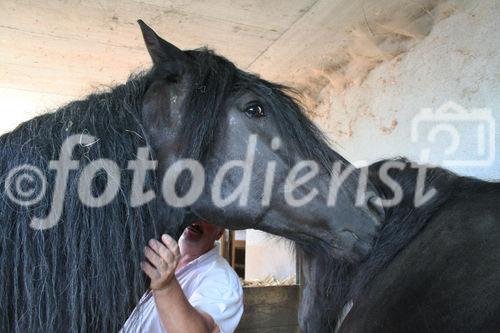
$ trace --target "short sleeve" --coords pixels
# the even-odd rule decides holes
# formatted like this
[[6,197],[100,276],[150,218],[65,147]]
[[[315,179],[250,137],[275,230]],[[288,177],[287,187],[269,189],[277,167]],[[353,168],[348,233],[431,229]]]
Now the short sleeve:
[[237,275],[228,266],[228,270],[218,269],[207,274],[199,277],[198,284],[189,298],[190,304],[197,309],[207,313],[212,317],[219,328],[221,333],[232,333],[236,328],[241,318],[243,311],[243,292]]

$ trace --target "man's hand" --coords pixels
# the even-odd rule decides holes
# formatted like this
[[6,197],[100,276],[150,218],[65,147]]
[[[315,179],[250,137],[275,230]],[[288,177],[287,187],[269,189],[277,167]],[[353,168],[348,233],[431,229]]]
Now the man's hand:
[[162,243],[154,239],[149,240],[149,246],[146,246],[144,250],[145,256],[148,260],[148,262],[143,262],[141,266],[146,275],[148,275],[151,280],[150,289],[154,291],[164,290],[169,288],[175,279],[175,271],[181,257],[179,247],[176,241],[171,237],[165,234],[161,236]]
[[199,311],[192,306],[186,298],[180,285],[175,277],[175,272],[181,258],[180,250],[176,241],[165,233],[161,238],[162,243],[154,239],[150,240],[144,251],[147,261],[141,264],[143,271],[148,275],[151,280],[150,289],[152,290],[156,306],[161,322],[168,332],[177,333],[205,332],[208,333],[219,332],[219,328],[211,316],[205,312]]

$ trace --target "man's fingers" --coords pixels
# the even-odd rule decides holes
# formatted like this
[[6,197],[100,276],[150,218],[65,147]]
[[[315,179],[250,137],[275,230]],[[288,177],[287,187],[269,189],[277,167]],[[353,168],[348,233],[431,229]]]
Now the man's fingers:
[[174,265],[176,266],[175,258],[173,253],[166,247],[163,245],[162,244],[159,248],[159,254],[162,258],[164,260],[170,265],[174,266]]
[[174,256],[179,257],[180,255],[180,250],[177,242],[170,236],[166,234],[163,234],[161,238],[163,242],[167,247],[174,255]]
[[164,245],[158,241],[152,238],[149,242],[149,246],[164,260],[170,265],[176,265],[175,259],[175,255]]
[[144,250],[145,257],[148,259],[151,264],[155,266],[156,270],[157,269],[161,268],[163,261],[161,257],[154,251],[149,247],[147,245]]
[[158,278],[160,274],[159,273],[155,268],[148,263],[146,262],[142,262],[141,265],[141,267],[144,272],[150,279],[154,279]]
[[159,248],[164,245],[154,239],[150,239],[148,243],[149,247],[158,254],[159,254]]

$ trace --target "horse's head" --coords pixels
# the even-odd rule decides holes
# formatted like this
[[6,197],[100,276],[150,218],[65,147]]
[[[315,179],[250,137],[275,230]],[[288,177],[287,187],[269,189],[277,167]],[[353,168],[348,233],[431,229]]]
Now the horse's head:
[[[230,61],[207,50],[182,51],[159,37],[153,30],[140,21],[146,45],[153,61],[152,82],[144,98],[143,120],[159,163],[160,172],[183,177],[183,181],[174,181],[177,185],[175,190],[179,197],[185,196],[184,204],[199,218],[235,229],[255,228],[285,237],[304,244],[320,243],[336,257],[357,260],[370,250],[379,223],[379,212],[366,206],[355,208],[352,186],[340,186],[335,206],[327,206],[332,163],[338,161],[347,167],[347,162],[331,150],[319,130],[303,113],[294,99],[287,94],[288,89],[238,69]],[[203,171],[193,163],[185,167],[191,171],[175,172],[184,168],[177,161],[188,158],[199,161]],[[351,184],[357,177],[355,171],[345,184]]]

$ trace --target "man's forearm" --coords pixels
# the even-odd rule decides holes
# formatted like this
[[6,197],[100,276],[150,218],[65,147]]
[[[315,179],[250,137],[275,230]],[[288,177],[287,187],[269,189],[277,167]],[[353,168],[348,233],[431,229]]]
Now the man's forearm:
[[203,332],[212,333],[216,327],[214,321],[209,315],[201,313],[191,305],[185,296],[177,280],[174,278],[167,288],[159,290],[153,290],[153,294],[160,319],[168,333],[201,333]]

